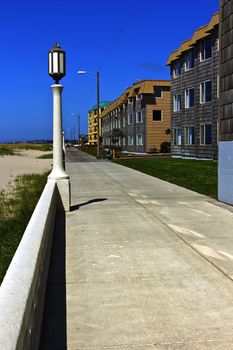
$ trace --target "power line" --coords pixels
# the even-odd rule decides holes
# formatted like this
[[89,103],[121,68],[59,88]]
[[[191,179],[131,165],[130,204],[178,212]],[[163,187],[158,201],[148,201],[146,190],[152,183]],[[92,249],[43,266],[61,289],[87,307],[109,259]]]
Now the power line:
[[132,6],[129,11],[119,30],[111,46],[104,57],[100,65],[98,70],[100,71],[102,68],[107,59],[113,50],[116,44],[120,37],[120,36],[124,29],[128,21],[136,6],[139,0],[135,0],[132,5]]

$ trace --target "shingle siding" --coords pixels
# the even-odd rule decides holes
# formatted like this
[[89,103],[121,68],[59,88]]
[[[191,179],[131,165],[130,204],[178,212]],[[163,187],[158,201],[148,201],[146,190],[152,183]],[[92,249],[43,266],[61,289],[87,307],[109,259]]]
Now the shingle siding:
[[233,141],[233,2],[230,0],[221,0],[220,5],[220,71],[220,125],[219,130],[220,134],[219,139],[222,141]]
[[[171,64],[171,103],[172,109],[171,116],[172,138],[171,149],[172,155],[178,156],[215,159],[217,158],[217,128],[218,106],[217,86],[219,62],[218,37],[218,29],[215,29],[210,35],[212,42],[212,57],[204,61],[200,61],[200,41],[193,47],[195,59],[194,68],[187,71],[185,71],[185,52],[180,58],[182,68],[181,69],[181,75],[176,78],[172,78],[172,70],[173,64]],[[200,83],[211,79],[212,83],[212,101],[202,104],[200,102]],[[200,145],[200,124],[211,123],[212,125],[212,145]],[[184,140],[184,127],[195,127],[195,145],[185,145]],[[193,107],[186,109],[185,106],[185,90],[190,88],[195,88],[194,99],[195,103]],[[181,94],[181,112],[173,112],[173,96],[176,94]],[[174,129],[176,129],[181,127],[182,137],[182,144],[178,146],[174,144]]]

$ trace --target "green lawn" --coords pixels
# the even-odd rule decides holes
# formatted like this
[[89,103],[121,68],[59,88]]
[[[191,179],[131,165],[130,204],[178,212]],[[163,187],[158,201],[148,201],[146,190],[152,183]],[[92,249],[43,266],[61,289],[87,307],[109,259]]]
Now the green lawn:
[[31,216],[41,194],[47,181],[48,172],[44,174],[35,174],[20,176],[17,178],[10,192],[5,193],[4,191],[0,191],[0,284],[4,276],[14,254],[20,241]]
[[126,166],[161,179],[178,185],[214,198],[217,198],[217,162],[212,161],[194,160],[174,158],[168,157],[164,158],[140,159],[116,160],[114,162],[121,165]]
[[91,155],[95,157],[97,156],[97,151],[93,149],[94,150],[86,148],[84,149],[82,149],[80,150]]

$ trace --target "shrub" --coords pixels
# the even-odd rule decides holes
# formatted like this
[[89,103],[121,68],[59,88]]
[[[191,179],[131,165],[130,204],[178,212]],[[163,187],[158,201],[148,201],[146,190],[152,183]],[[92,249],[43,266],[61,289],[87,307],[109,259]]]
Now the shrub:
[[165,142],[167,141],[163,142],[162,142],[160,146],[160,152],[163,153],[170,153],[170,142]]

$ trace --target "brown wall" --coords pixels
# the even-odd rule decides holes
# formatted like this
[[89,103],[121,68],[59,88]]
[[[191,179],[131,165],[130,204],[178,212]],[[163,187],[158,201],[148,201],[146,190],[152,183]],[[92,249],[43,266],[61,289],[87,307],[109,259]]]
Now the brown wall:
[[[171,119],[170,114],[171,116],[170,103],[171,100],[170,95],[170,91],[162,91],[162,98],[156,98],[156,104],[152,105],[146,105],[146,144],[147,148],[146,151],[148,152],[155,147],[160,150],[161,143],[165,141],[170,142],[170,135],[166,135],[165,131],[171,128]],[[162,122],[153,121],[153,110],[162,110]]]

